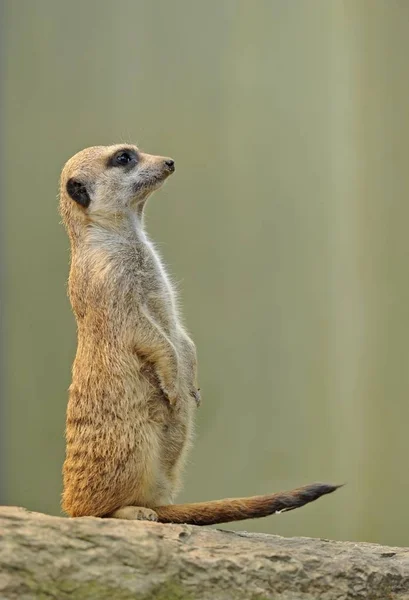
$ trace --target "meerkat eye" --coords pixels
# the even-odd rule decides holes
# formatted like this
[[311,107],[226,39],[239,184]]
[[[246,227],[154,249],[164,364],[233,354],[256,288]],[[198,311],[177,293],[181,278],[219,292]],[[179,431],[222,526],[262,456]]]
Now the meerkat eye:
[[137,161],[136,153],[128,150],[123,150],[119,152],[114,156],[113,164],[119,166],[127,166],[134,162],[134,165]]
[[123,152],[116,156],[116,162],[121,165],[125,165],[129,163],[132,159],[131,155],[127,152]]

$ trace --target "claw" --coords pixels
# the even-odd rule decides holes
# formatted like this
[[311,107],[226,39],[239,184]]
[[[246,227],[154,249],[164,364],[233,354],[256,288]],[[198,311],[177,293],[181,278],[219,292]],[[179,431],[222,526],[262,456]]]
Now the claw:
[[201,399],[200,388],[196,389],[191,390],[190,394],[194,399],[198,407],[201,403]]
[[171,406],[175,405],[176,402],[178,397],[178,391],[169,389],[164,386],[161,386],[161,389],[166,398]]

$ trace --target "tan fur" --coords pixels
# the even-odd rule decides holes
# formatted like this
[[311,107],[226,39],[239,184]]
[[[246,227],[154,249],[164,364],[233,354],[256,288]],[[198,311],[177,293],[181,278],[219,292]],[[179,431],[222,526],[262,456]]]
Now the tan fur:
[[[63,508],[70,516],[110,516],[127,519],[144,519],[205,524],[266,515],[280,510],[284,497],[286,510],[300,506],[336,488],[319,484],[279,495],[188,505],[171,505],[180,486],[181,475],[192,436],[194,414],[198,400],[196,350],[181,322],[174,291],[163,266],[143,228],[143,209],[148,196],[161,185],[173,169],[171,159],[142,153],[135,146],[125,145],[86,148],[67,162],[61,176],[60,210],[71,241],[71,267],[69,281],[69,295],[78,326],[78,346],[72,374],[66,422],[66,458],[63,471],[64,477]],[[135,159],[129,165],[116,164],[123,152]]]

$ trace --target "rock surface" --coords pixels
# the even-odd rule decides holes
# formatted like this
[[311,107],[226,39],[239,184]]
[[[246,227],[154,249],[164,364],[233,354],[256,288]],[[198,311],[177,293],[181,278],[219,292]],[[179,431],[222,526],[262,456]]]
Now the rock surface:
[[340,542],[305,538],[283,538],[278,536],[213,530],[184,525],[167,525],[148,522],[134,522],[92,518],[70,519],[49,516],[13,507],[0,507],[0,600],[52,599],[57,600],[330,600],[382,600],[409,599],[409,549],[385,547],[372,544]]

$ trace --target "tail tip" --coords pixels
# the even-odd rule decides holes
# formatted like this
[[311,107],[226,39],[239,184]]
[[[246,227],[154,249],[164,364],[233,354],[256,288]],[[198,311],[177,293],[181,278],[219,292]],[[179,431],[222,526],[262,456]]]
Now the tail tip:
[[343,487],[347,483],[335,484],[331,484],[319,482],[306,486],[312,494],[316,493],[318,498],[319,497],[326,494],[332,493],[338,489]]

